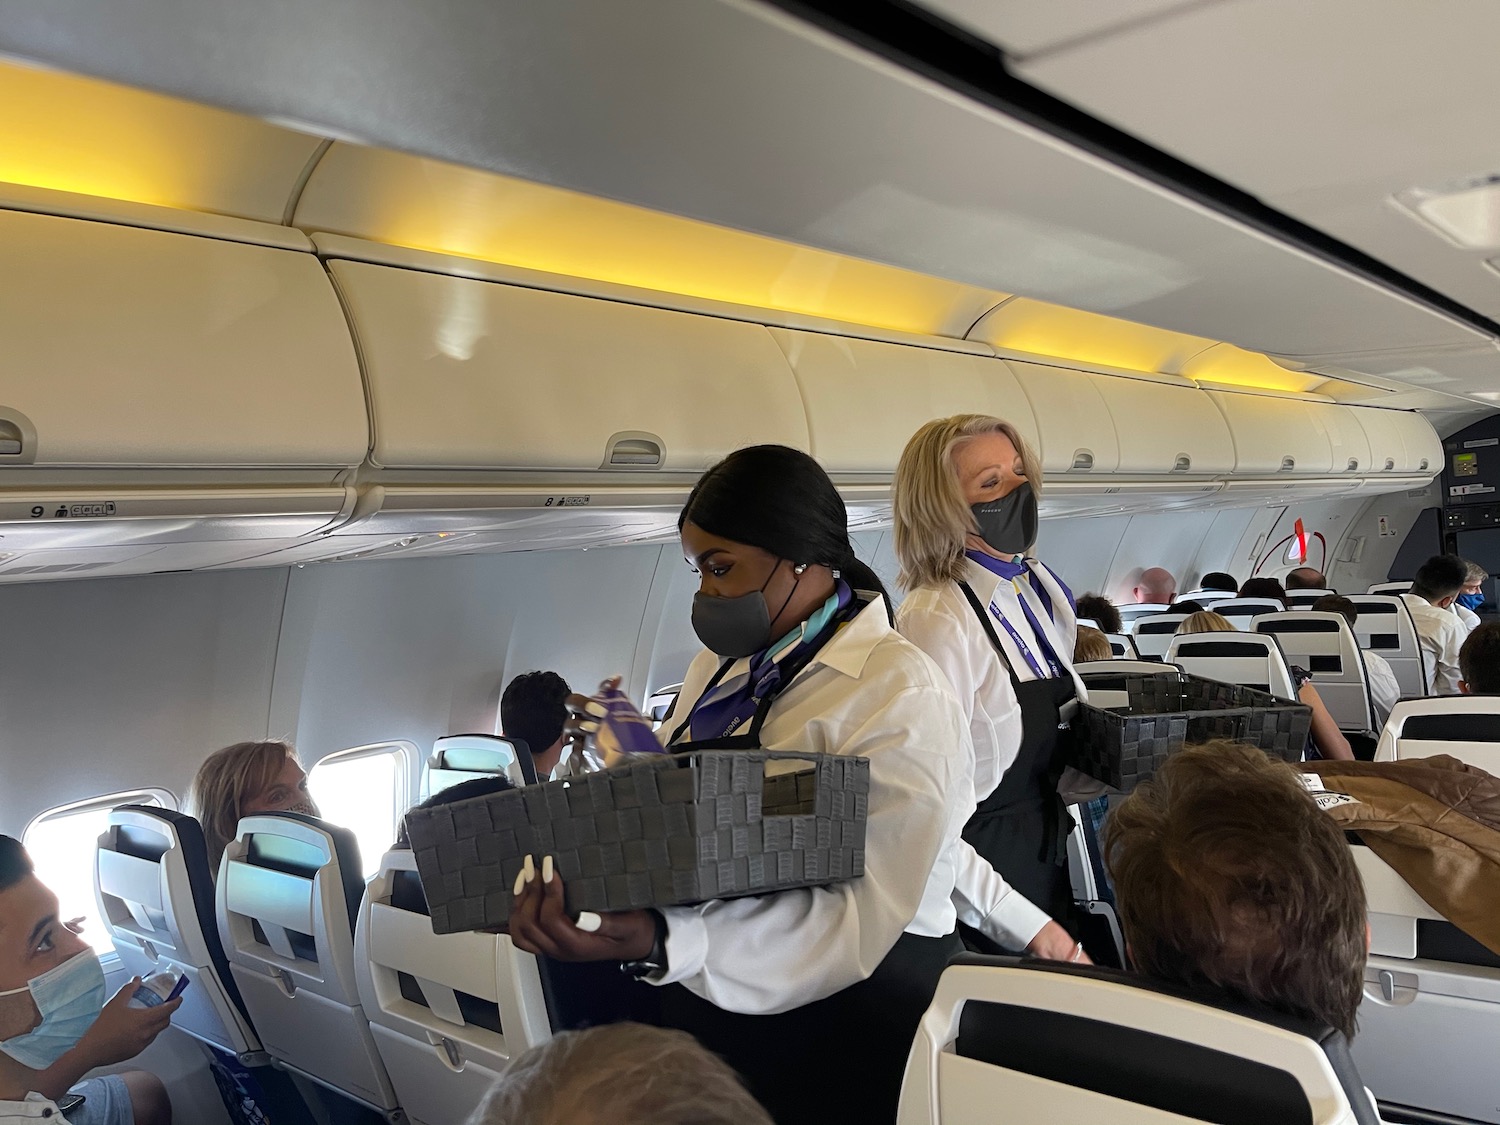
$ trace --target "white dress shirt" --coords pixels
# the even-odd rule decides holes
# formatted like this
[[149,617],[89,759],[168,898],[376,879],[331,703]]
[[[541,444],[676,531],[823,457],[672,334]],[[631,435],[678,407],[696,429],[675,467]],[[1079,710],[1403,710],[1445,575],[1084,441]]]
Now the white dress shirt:
[[[844,883],[666,909],[668,969],[652,983],[678,982],[720,1008],[744,1014],[771,1014],[804,1006],[869,977],[904,932],[937,938],[954,932],[957,913],[952,901],[964,825],[973,812],[972,756],[962,712],[939,668],[890,626],[884,600],[871,601],[825,645],[773,702],[759,738],[767,750],[798,750],[869,758],[870,782],[864,876]],[[685,718],[720,664],[720,658],[705,651],[692,662],[675,712]],[[673,732],[665,725],[658,734],[664,741]],[[743,659],[725,678],[743,671]]]
[[1423,654],[1428,679],[1427,684],[1430,693],[1438,695],[1459,694],[1459,650],[1468,633],[1459,618],[1447,609],[1434,606],[1424,598],[1410,593],[1402,593],[1401,597],[1410,610]]
[[1452,611],[1462,622],[1466,634],[1473,631],[1481,622],[1480,617],[1471,610],[1455,601],[1451,607]]
[[1362,654],[1375,714],[1375,731],[1382,729],[1401,694],[1400,686],[1388,662],[1378,653],[1366,651]]

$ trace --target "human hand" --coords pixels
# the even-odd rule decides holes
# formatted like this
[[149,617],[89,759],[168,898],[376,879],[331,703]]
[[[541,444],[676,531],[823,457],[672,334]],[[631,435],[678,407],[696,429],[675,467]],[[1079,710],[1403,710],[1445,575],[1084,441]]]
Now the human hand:
[[1093,964],[1081,946],[1060,924],[1050,920],[1027,946],[1027,951],[1038,958],[1086,965]]
[[87,1052],[95,1067],[126,1061],[141,1053],[170,1023],[171,1017],[184,1002],[180,997],[154,1007],[138,1008],[130,1006],[130,1002],[141,981],[141,977],[134,977],[102,1009],[100,1015],[80,1039],[79,1047]]
[[539,873],[529,855],[516,886],[516,896],[506,928],[516,947],[560,961],[640,960],[650,954],[656,938],[656,921],[649,910],[581,914],[577,922],[566,913],[562,878],[556,874],[551,856],[544,857]]
[[[564,735],[571,744],[580,749],[586,747],[599,730],[603,718],[607,712],[607,706],[596,696],[587,696],[574,692],[566,698],[565,705],[570,713],[564,724]],[[617,689],[622,680],[619,675],[605,680],[600,684],[599,694]]]

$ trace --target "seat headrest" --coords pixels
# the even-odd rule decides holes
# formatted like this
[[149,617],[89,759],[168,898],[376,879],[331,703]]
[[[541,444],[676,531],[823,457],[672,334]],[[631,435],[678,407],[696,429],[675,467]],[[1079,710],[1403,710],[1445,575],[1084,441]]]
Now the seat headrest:
[[[961,1016],[956,1051],[960,1055],[1033,1076],[1217,1125],[1259,1125],[1267,1121],[1313,1123],[1313,1112],[1302,1086],[1288,1071],[1237,1054],[1084,1015],[1017,1004],[969,1000]],[[1185,1001],[1309,1038],[1326,1055],[1360,1125],[1379,1125],[1340,1033],[1326,1026],[1220,996],[1208,996],[1183,987],[1151,981],[1131,972],[1103,967],[966,954],[954,960],[955,965],[990,966],[1121,985],[1140,993],[1145,1004],[1156,996]]]
[[1466,742],[1500,742],[1500,713],[1468,712],[1447,714],[1413,714],[1406,717],[1399,737],[1403,740]]
[[[307,825],[320,830],[330,841],[345,899],[351,931],[356,924],[365,886],[362,874],[362,862],[357,839],[352,831],[317,817],[298,812],[255,813],[255,816]],[[266,846],[265,841],[256,842],[256,838],[272,834],[262,832],[253,834],[250,853],[246,857],[246,862],[312,878],[322,863],[304,860],[300,856],[278,854],[277,848]]]

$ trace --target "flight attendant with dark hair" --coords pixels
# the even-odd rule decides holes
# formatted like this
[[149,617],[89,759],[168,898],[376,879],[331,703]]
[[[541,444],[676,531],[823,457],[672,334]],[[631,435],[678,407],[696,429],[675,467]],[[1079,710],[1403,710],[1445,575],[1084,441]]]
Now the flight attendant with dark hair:
[[689,1031],[734,1066],[780,1123],[893,1122],[905,1062],[918,1022],[950,957],[961,951],[952,900],[961,828],[973,807],[972,754],[961,710],[939,668],[894,630],[881,582],[852,552],[843,500],[813,458],[784,446],[759,446],[734,452],[701,477],[678,520],[683,554],[701,578],[691,622],[707,650],[692,662],[672,719],[659,732],[670,749],[761,748],[866,757],[871,774],[865,875],[840,884],[681,907],[569,918],[560,882],[546,861],[521,889],[508,930],[518,947],[563,960],[617,959],[651,982],[672,986],[663,998],[668,1023]]

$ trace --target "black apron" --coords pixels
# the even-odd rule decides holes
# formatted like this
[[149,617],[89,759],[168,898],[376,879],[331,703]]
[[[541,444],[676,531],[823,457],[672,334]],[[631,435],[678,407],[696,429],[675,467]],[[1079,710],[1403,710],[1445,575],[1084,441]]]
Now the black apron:
[[[994,792],[979,803],[962,836],[1017,891],[1056,920],[1065,921],[1072,911],[1072,892],[1067,863],[1066,840],[1073,821],[1056,787],[1073,753],[1065,714],[1076,705],[1076,690],[1072,675],[1019,681],[984,607],[967,581],[958,582],[986,632],[1011,681],[1021,710],[1022,736],[1017,757],[1006,770]],[[966,926],[961,928],[966,946],[979,952],[997,953],[1005,950],[979,932]]]
[[[689,1032],[733,1067],[778,1125],[894,1125],[901,1084],[918,1023],[930,1003],[943,969],[964,949],[956,934],[935,938],[903,933],[870,977],[821,1000],[776,1015],[747,1015],[725,1011],[677,984],[662,988],[663,1024]],[[674,754],[713,749],[761,750],[760,733],[775,696],[788,686],[848,617],[841,615],[829,624],[792,668],[784,669],[779,688],[761,700],[745,734],[673,744],[691,722],[691,716],[676,729],[667,745]],[[726,660],[698,697],[705,698],[734,662]],[[794,930],[783,939],[795,944]]]

